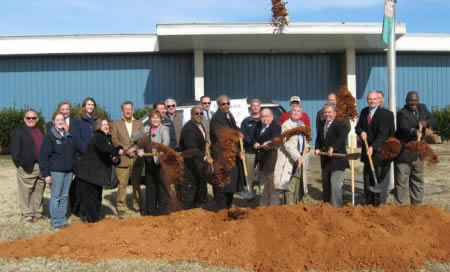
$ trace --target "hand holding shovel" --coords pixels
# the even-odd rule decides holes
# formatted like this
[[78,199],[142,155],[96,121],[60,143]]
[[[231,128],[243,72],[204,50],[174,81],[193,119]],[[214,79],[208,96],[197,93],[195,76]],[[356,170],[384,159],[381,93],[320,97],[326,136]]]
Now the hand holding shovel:
[[[370,166],[370,167],[375,184],[375,186],[369,186],[369,190],[375,193],[380,193],[381,191],[381,187],[379,183],[378,182],[376,175],[375,170],[372,159],[371,155],[367,154]],[[366,149],[366,153],[369,149],[368,144],[366,138],[363,138],[363,142],[364,142]]]

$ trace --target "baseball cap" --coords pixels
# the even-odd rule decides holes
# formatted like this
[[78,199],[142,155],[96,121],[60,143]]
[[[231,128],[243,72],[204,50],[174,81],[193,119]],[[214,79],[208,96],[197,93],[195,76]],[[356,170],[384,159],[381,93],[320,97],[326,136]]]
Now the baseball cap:
[[301,101],[300,97],[298,96],[292,96],[290,99],[290,103],[295,102],[296,102],[300,103]]

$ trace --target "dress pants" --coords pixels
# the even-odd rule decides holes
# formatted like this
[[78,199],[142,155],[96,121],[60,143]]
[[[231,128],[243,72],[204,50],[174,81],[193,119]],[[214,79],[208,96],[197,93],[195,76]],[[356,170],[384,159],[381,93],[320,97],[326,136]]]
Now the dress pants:
[[409,163],[395,163],[395,196],[394,202],[398,205],[402,205],[406,204],[406,200],[408,193],[409,188],[410,204],[413,205],[421,205],[424,197],[424,162],[418,159],[414,161]]
[[370,191],[370,187],[375,185],[369,163],[364,163],[363,173],[364,187],[365,198],[366,200],[366,205],[378,206],[381,204],[385,204],[388,195],[389,179],[389,174],[390,164],[378,166],[374,166],[377,180],[381,188],[381,193],[375,193]]
[[42,205],[44,189],[45,189],[45,183],[42,177],[41,177],[38,163],[35,163],[33,169],[32,173],[26,173],[22,167],[17,168],[17,191],[19,206],[21,213],[23,217],[41,217],[42,215],[43,209]]
[[145,167],[146,199],[146,215],[150,215],[154,216],[161,215],[165,215],[169,214],[170,205],[169,198],[169,189],[170,189],[164,180],[164,174],[162,169],[160,165],[146,163]]
[[344,170],[339,170],[331,171],[323,167],[322,172],[323,199],[324,202],[329,202],[332,206],[337,207],[343,207],[342,188],[344,177]]
[[81,179],[78,179],[81,196],[81,205],[83,209],[84,213],[84,218],[87,222],[92,223],[100,221],[101,217],[101,211],[102,195],[103,187],[95,184],[93,184]]
[[126,193],[129,179],[131,179],[133,196],[132,204],[134,210],[138,211],[142,210],[140,182],[141,180],[142,166],[136,164],[136,159],[132,159],[134,160],[130,160],[130,165],[127,167],[116,167],[116,171],[119,182],[117,196],[117,210],[124,212],[127,210],[126,199],[127,197]]

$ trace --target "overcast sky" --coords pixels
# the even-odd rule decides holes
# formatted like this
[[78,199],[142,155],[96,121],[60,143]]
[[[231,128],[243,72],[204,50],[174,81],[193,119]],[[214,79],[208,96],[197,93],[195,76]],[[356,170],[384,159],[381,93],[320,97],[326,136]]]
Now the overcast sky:
[[[155,33],[156,24],[165,23],[219,23],[242,22],[270,22],[271,16],[271,0],[265,0],[120,0],[0,0],[0,35],[62,34],[136,33]],[[287,6],[292,22],[382,22],[384,0],[289,0]],[[398,0],[397,7],[397,22],[406,23],[407,33],[445,33],[450,34],[450,0]]]

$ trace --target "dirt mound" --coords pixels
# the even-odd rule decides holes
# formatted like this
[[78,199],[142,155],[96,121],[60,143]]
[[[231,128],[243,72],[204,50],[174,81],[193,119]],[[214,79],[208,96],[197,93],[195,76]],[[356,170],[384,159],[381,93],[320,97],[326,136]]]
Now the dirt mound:
[[61,231],[53,234],[0,244],[0,257],[20,258],[41,256],[60,259],[70,259],[85,262],[96,262],[113,258],[163,260],[173,262],[189,260],[222,266],[237,266],[248,269],[263,271],[305,271],[310,269],[329,270],[348,270],[366,268],[377,268],[389,271],[401,271],[422,267],[427,259],[445,263],[450,263],[450,214],[436,207],[430,206],[382,206],[378,208],[360,206],[354,207],[334,208],[326,204],[291,206],[265,207],[254,209],[231,209],[214,213],[198,209],[178,212],[169,216],[128,218],[124,220],[108,219],[92,224],[76,223]]

